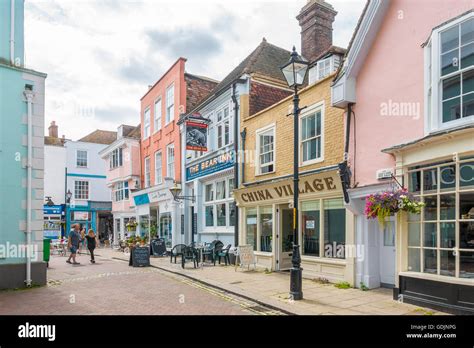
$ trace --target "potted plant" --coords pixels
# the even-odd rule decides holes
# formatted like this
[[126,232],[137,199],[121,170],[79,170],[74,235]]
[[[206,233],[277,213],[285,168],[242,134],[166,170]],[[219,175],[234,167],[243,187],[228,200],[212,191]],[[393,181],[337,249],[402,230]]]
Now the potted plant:
[[133,218],[131,219],[130,219],[128,223],[126,225],[128,232],[133,231],[137,230],[136,229],[137,224],[138,225],[134,218]]
[[414,214],[420,214],[422,208],[426,205],[417,199],[404,188],[391,191],[385,191],[380,193],[372,194],[366,197],[365,214],[368,219],[378,219],[381,229],[384,228],[387,217],[392,216],[401,211],[403,211]]

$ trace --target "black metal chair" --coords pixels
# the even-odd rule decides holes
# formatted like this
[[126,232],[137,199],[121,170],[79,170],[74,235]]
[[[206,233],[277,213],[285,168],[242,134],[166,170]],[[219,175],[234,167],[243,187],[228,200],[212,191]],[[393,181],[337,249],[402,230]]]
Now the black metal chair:
[[176,260],[178,256],[184,257],[183,256],[184,250],[186,247],[186,245],[182,244],[176,244],[172,249],[170,253],[171,256],[170,263],[172,263],[174,257],[174,263],[176,263]]
[[194,268],[197,268],[198,264],[198,254],[197,250],[193,247],[185,246],[181,261],[182,262],[182,266],[183,270],[185,268],[185,264],[187,260],[192,260],[194,265]]
[[219,248],[216,248],[216,250],[214,258],[214,266],[216,263],[216,258],[218,261],[220,265],[221,261],[221,258],[225,258],[224,259],[226,267],[229,263],[230,265],[230,258],[229,253],[231,246],[231,244],[228,244],[225,248],[221,248],[223,247],[223,243]]
[[203,261],[205,261],[206,257],[212,262],[214,262],[214,258],[215,254],[216,246],[220,246],[219,245],[223,246],[223,243],[218,240],[215,240],[211,242],[206,249],[204,249],[202,253]]

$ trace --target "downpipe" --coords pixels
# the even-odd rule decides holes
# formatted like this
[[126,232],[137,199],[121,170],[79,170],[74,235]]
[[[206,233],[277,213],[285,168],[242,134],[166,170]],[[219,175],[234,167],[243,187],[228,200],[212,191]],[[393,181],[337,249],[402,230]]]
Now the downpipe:
[[15,38],[15,0],[11,0],[10,4],[11,4],[11,21],[10,36],[10,60],[12,65],[15,65],[14,49],[15,43],[14,36]]
[[31,215],[32,207],[32,197],[31,193],[32,179],[32,103],[34,95],[32,91],[28,90],[24,90],[24,94],[27,100],[27,160],[27,210],[26,233],[26,248],[27,253],[26,258],[26,276],[25,283],[27,287],[31,287],[32,283],[31,274],[31,235],[32,213]]

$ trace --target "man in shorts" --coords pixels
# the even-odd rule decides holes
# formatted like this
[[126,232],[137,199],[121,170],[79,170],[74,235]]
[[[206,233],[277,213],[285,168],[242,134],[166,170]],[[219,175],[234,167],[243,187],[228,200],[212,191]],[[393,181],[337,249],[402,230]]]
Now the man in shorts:
[[[76,262],[76,255],[81,241],[81,237],[79,229],[79,227],[77,224],[73,225],[68,238],[68,248],[70,252],[70,256],[66,262],[70,264],[75,264],[73,265],[81,264],[78,262]],[[72,261],[71,263],[71,259],[72,257]]]

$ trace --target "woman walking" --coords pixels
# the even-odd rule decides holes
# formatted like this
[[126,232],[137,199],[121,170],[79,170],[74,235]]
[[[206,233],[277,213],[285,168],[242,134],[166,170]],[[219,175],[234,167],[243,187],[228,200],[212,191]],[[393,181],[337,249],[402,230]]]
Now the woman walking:
[[87,241],[87,247],[89,251],[91,256],[91,260],[90,261],[91,263],[95,263],[94,251],[96,247],[97,237],[92,229],[89,229],[88,233],[85,237]]

